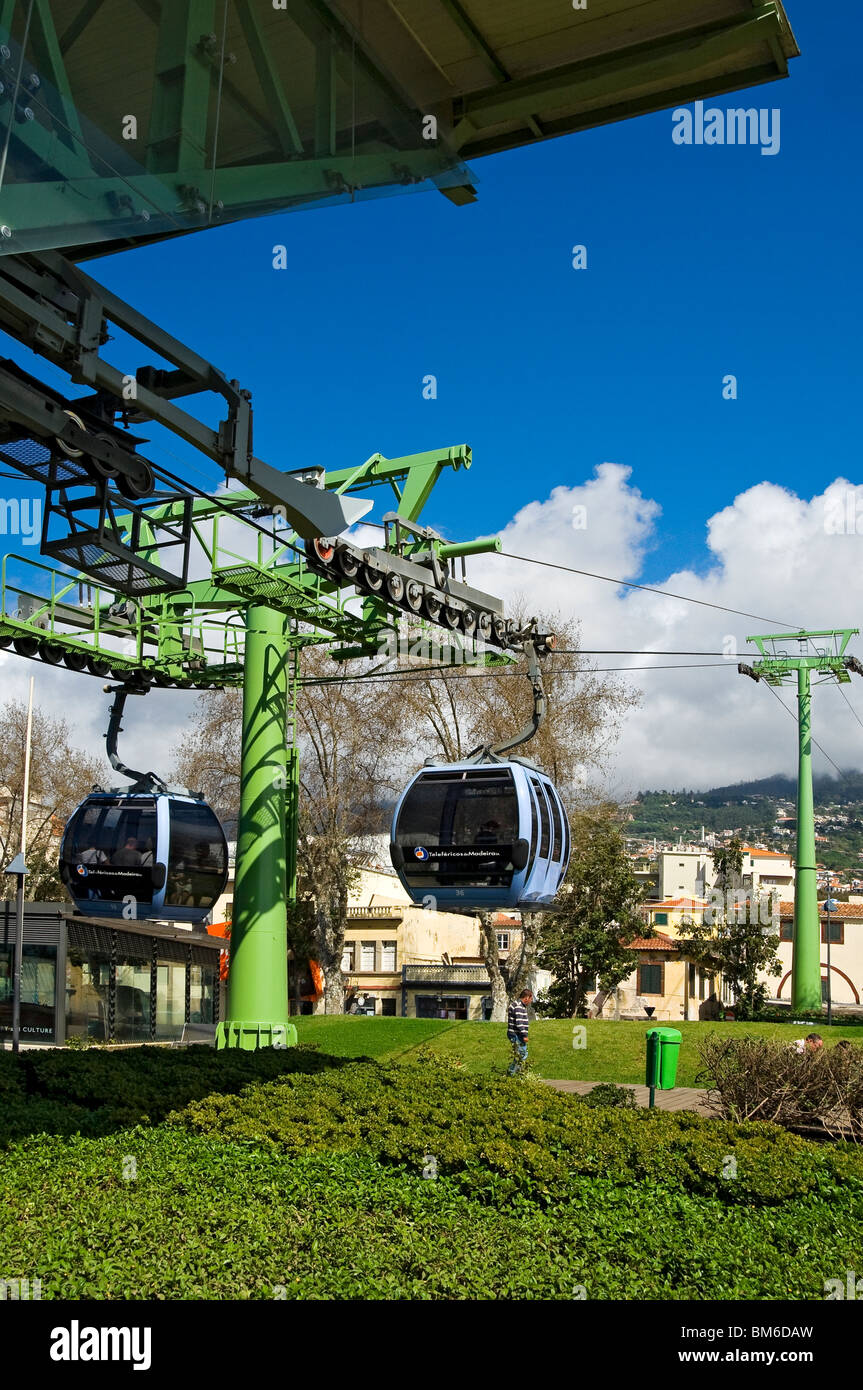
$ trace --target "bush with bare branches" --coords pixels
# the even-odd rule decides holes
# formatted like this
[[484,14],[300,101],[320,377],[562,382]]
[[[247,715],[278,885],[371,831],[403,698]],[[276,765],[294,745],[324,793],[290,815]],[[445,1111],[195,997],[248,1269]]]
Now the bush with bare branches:
[[863,1047],[855,1044],[798,1052],[793,1045],[771,1038],[755,1037],[727,1038],[715,1032],[700,1042],[701,1081],[706,1081],[723,1117],[734,1121],[755,1120],[770,1121],[788,1129],[820,1127],[827,1135],[863,1142]]

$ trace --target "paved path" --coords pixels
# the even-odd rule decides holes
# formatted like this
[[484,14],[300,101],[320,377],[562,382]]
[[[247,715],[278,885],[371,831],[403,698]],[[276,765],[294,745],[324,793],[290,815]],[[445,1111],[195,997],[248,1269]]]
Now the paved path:
[[[708,1100],[707,1090],[691,1087],[680,1087],[670,1091],[656,1091],[655,1108],[667,1111],[691,1110],[703,1115],[716,1115]],[[591,1091],[597,1082],[567,1080],[545,1080],[546,1085],[565,1093],[584,1095]],[[638,1105],[646,1107],[649,1102],[649,1089],[643,1085],[629,1085],[625,1088],[633,1092]]]

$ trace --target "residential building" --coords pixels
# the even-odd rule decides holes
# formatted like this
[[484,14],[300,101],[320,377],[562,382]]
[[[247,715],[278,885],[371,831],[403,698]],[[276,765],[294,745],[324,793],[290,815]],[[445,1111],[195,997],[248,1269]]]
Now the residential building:
[[[830,967],[832,1003],[839,1008],[859,1006],[863,997],[863,900],[839,902],[836,911],[830,913]],[[789,900],[780,903],[780,941],[778,952],[783,968],[781,977],[765,977],[773,997],[780,1001],[790,1000],[794,904]],[[819,905],[821,925],[821,956],[822,1000],[827,1000],[827,914],[823,901]]]

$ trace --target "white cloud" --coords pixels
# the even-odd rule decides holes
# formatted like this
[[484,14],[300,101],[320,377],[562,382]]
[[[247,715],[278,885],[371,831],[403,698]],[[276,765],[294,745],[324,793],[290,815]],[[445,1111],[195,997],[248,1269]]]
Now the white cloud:
[[[703,658],[720,664],[712,669],[633,671],[625,678],[642,692],[642,706],[627,718],[608,779],[615,793],[623,795],[643,787],[703,787],[796,770],[796,728],[763,683],[759,686],[737,675],[737,661],[755,650],[744,641],[748,635],[781,629],[782,621],[814,629],[834,625],[862,626],[859,577],[863,551],[863,534],[850,534],[855,488],[841,477],[810,502],[775,484],[756,484],[706,520],[706,570],[700,575],[686,568],[655,580],[655,587],[770,619],[744,617],[642,591],[624,589],[592,579],[489,556],[472,568],[473,581],[490,591],[524,598],[531,612],[557,611],[580,620],[584,648],[724,652],[734,640],[738,656]],[[659,508],[630,484],[630,470],[605,463],[585,485],[555,488],[548,500],[524,507],[502,533],[504,551],[643,583],[643,560],[659,527]],[[863,731],[835,688],[824,685],[814,693],[815,736],[840,766],[863,766]],[[598,666],[643,664],[645,657],[595,658]],[[572,530],[573,508],[585,507],[585,529]],[[862,715],[863,702],[853,684],[847,693]],[[795,689],[780,692],[788,707],[795,708]],[[816,749],[815,768],[831,769]],[[673,663],[674,657],[656,657],[653,665]]]

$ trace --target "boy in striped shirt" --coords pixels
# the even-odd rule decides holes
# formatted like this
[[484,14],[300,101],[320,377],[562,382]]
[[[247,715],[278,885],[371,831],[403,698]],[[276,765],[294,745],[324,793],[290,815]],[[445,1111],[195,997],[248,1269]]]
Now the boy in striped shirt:
[[517,1000],[513,1000],[509,1003],[507,1015],[507,1037],[513,1047],[513,1058],[506,1074],[512,1076],[523,1069],[528,1057],[528,1017],[527,1008],[533,997],[532,992],[525,987]]

